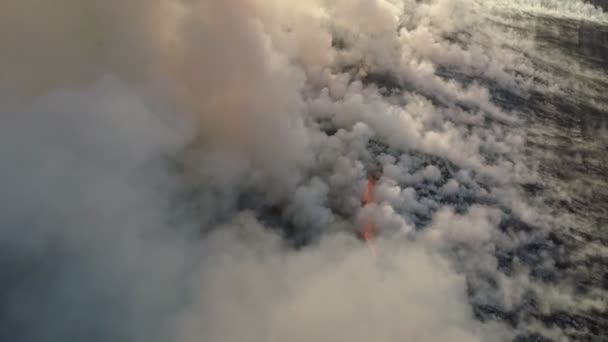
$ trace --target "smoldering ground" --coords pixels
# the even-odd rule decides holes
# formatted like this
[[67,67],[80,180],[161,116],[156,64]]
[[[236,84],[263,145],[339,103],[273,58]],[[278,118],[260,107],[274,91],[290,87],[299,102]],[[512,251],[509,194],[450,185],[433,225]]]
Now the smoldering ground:
[[[302,1],[297,4],[267,0],[213,1],[54,1],[8,1],[0,5],[2,55],[0,59],[1,136],[1,285],[0,337],[13,341],[233,341],[334,340],[502,341],[532,334],[558,340],[569,338],[568,331],[545,324],[541,317],[565,310],[605,310],[602,292],[577,293],[569,282],[548,282],[534,272],[555,270],[547,235],[554,223],[546,207],[528,202],[520,186],[540,183],[537,170],[526,154],[524,121],[518,108],[505,108],[495,94],[524,98],[532,92],[558,93],[568,85],[556,75],[536,67],[530,56],[538,52],[533,38],[497,26],[496,17],[511,20],[513,10],[589,14],[601,21],[605,14],[575,1],[558,3],[522,2],[507,6],[499,0],[486,4],[470,0],[400,1]],[[352,232],[370,216],[380,231],[378,260],[373,259]],[[372,205],[362,208],[360,198],[369,170],[382,170]],[[545,246],[534,261],[525,251],[529,245]],[[461,77],[445,77],[446,69]]]

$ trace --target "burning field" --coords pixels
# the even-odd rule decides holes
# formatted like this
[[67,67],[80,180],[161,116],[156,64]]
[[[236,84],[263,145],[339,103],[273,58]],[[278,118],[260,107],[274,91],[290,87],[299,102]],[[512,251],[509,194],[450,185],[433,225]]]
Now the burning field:
[[0,342],[88,342],[275,342],[604,341],[608,340],[608,13],[580,0],[553,0],[129,0],[9,0],[0,3],[0,267]]

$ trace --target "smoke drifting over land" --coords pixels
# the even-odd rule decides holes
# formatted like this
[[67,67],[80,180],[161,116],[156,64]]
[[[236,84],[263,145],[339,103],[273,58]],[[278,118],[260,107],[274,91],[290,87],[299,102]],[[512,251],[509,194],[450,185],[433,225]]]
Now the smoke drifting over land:
[[[549,252],[540,251],[531,264],[522,248],[545,241],[555,222],[544,205],[528,201],[521,187],[540,183],[538,171],[526,150],[524,117],[502,97],[526,100],[535,92],[563,95],[568,82],[534,64],[539,53],[532,36],[507,27],[522,13],[608,22],[606,13],[577,1],[372,0],[238,1],[187,0],[79,1],[10,0],[0,4],[0,187],[0,264],[0,339],[8,341],[422,341],[503,341],[534,333],[559,341],[568,339],[567,330],[544,325],[540,317],[564,310],[606,310],[606,298],[599,292],[577,293],[571,283],[543,281],[535,273],[556,271]],[[375,261],[353,232],[370,219],[379,231]],[[362,208],[361,199],[370,171],[382,174],[374,188],[374,203]],[[512,316],[491,317],[489,308]]]

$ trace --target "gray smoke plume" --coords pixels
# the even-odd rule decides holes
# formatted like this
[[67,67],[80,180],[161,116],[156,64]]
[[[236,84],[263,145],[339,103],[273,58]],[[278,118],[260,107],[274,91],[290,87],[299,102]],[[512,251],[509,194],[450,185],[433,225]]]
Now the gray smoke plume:
[[[580,299],[568,285],[548,285],[534,279],[528,266],[516,260],[506,272],[498,257],[545,236],[552,223],[544,207],[526,202],[519,185],[539,181],[535,166],[525,155],[524,123],[516,109],[503,106],[493,95],[492,86],[515,97],[525,97],[531,91],[560,92],[554,76],[535,67],[528,56],[537,54],[534,41],[494,24],[518,11],[608,20],[607,14],[577,1],[361,0],[308,0],[296,2],[261,0],[216,1],[200,0],[71,1],[11,0],[0,3],[0,186],[0,291],[0,339],[8,341],[405,341],[508,341],[524,330],[559,339],[565,336],[530,319],[514,324],[479,317],[472,303],[514,310],[523,306],[532,295],[545,313],[570,308],[606,309],[606,298],[593,292]],[[375,245],[380,255],[375,259],[353,233],[370,219],[381,233]],[[361,197],[369,172],[379,173],[374,203],[362,209]],[[517,230],[517,224],[534,228]]]

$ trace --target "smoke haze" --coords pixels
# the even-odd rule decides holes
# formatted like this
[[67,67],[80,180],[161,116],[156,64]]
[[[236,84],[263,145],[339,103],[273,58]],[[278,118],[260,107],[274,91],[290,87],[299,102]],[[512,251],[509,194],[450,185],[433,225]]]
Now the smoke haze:
[[[565,75],[537,65],[545,52],[528,30],[533,16],[588,20],[600,26],[608,23],[607,13],[578,1],[373,0],[237,1],[188,0],[76,1],[8,0],[0,4],[0,266],[0,339],[13,342],[38,341],[269,341],[508,341],[533,334],[557,341],[570,341],[569,329],[544,323],[541,316],[566,311],[606,312],[606,295],[598,288],[580,294],[571,281],[544,281],[537,272],[558,272],[550,248],[531,256],[522,249],[547,242],[560,219],[545,202],[529,199],[522,187],[544,182],[533,152],[529,151],[525,111],[507,103],[528,100],[538,93],[562,96],[574,87]],[[376,242],[379,254],[376,260],[352,232],[370,219],[381,233]],[[374,203],[362,208],[361,197],[370,171],[381,174],[374,190]],[[602,72],[580,65],[580,74],[602,79]],[[605,253],[604,246],[589,246],[584,253]],[[561,53],[555,57],[575,66],[573,57]],[[590,84],[588,94],[602,94]]]

